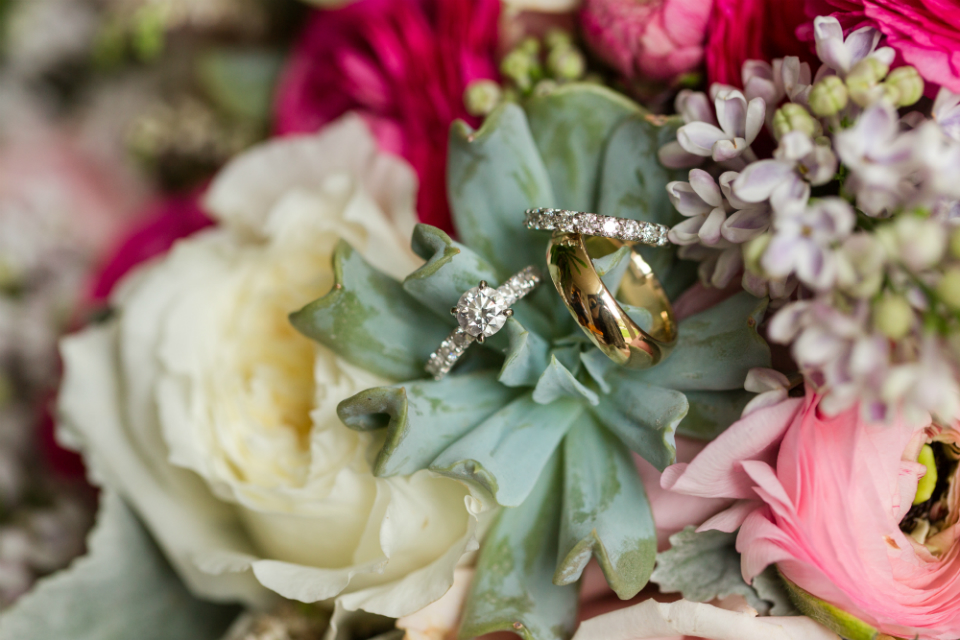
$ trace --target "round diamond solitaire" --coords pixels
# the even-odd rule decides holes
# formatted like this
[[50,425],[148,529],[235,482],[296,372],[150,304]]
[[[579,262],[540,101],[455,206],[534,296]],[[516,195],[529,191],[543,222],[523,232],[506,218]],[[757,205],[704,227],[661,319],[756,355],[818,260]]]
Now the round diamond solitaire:
[[505,297],[497,290],[482,283],[480,286],[470,289],[461,296],[457,305],[457,319],[460,326],[466,333],[476,338],[480,336],[488,337],[493,335],[501,329],[509,316],[506,312],[508,307]]
[[466,291],[450,311],[457,318],[458,328],[446,338],[428,359],[425,368],[428,373],[438,380],[445,376],[474,341],[482,343],[501,329],[513,314],[512,305],[531,291],[541,282],[539,271],[531,265],[510,278],[498,288],[489,287],[485,281],[481,281],[478,286]]

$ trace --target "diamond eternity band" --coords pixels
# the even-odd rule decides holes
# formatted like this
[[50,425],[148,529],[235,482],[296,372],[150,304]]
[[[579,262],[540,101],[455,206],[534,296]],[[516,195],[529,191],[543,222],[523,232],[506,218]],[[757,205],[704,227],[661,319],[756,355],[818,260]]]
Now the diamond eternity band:
[[638,242],[652,246],[664,246],[668,245],[667,234],[670,228],[660,224],[575,211],[547,208],[526,209],[525,225],[528,229],[552,231],[557,230],[569,233],[580,233],[586,235],[611,238],[625,241]]
[[457,305],[451,309],[451,314],[455,315],[459,325],[440,345],[429,357],[424,369],[437,380],[444,378],[473,341],[482,342],[499,331],[513,314],[512,305],[531,291],[540,283],[541,277],[538,270],[531,265],[513,276],[498,288],[489,287],[485,281],[481,281],[478,286],[468,290],[460,298]]

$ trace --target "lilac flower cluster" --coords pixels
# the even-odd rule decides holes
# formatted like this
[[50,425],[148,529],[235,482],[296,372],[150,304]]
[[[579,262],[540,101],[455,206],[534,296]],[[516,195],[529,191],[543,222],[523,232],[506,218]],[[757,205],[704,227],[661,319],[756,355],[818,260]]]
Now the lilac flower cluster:
[[[960,416],[960,97],[943,88],[928,113],[898,111],[921,100],[924,84],[912,66],[889,70],[894,56],[877,31],[864,27],[845,36],[835,18],[815,19],[816,52],[823,63],[815,75],[796,58],[743,64],[743,90],[713,84],[709,95],[684,90],[675,105],[685,123],[660,153],[661,163],[674,168],[691,167],[687,181],[669,183],[668,194],[675,207],[686,219],[671,230],[668,238],[680,247],[680,257],[699,261],[702,282],[722,288],[741,275],[743,288],[758,296],[770,296],[776,312],[767,329],[770,340],[791,345],[794,360],[807,381],[824,394],[823,408],[834,413],[859,402],[871,419],[885,419],[898,409],[912,415],[928,412],[946,423]],[[751,145],[767,134],[777,143],[771,157],[759,158]]]

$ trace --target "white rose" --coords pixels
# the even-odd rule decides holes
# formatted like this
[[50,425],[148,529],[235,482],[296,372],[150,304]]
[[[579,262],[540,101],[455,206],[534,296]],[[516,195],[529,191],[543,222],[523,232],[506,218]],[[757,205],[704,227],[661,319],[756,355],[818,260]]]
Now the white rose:
[[336,404],[360,390],[391,382],[352,366],[293,330],[287,315],[327,292],[333,284],[332,252],[342,237],[381,270],[401,278],[421,262],[407,248],[414,222],[415,175],[403,161],[381,153],[360,118],[348,116],[318,134],[269,142],[237,158],[217,177],[206,197],[205,205],[221,224],[216,228],[179,242],[166,258],[128,277],[114,301],[116,317],[62,342],[66,377],[59,397],[63,439],[84,450],[96,480],[116,489],[134,506],[188,585],[200,596],[261,604],[278,595],[307,602],[337,598],[339,606],[397,617],[420,609],[446,592],[463,555],[476,549],[477,517],[484,507],[461,483],[424,471],[408,477],[374,478],[370,464],[383,436],[351,431],[337,419]]

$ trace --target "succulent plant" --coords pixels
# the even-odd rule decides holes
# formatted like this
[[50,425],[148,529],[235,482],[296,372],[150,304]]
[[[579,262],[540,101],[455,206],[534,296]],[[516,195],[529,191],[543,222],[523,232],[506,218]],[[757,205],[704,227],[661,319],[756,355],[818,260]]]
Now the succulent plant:
[[[677,348],[662,365],[643,371],[627,371],[614,365],[582,335],[549,282],[518,303],[504,330],[471,349],[451,375],[437,382],[423,371],[428,356],[456,325],[449,311],[463,292],[480,282],[499,283],[530,264],[545,270],[546,235],[523,228],[526,208],[557,207],[670,224],[675,216],[664,186],[676,176],[658,164],[656,150],[674,135],[677,121],[649,116],[634,103],[598,86],[573,84],[523,102],[499,105],[477,132],[455,123],[450,138],[448,190],[459,242],[434,227],[419,225],[411,246],[427,263],[400,283],[375,270],[344,242],[334,255],[337,284],[330,293],[291,316],[296,327],[355,364],[397,381],[394,385],[366,390],[339,405],[342,422],[357,430],[383,430],[386,438],[373,468],[377,475],[409,474],[424,468],[484,487],[503,508],[484,542],[460,634],[465,638],[505,629],[535,640],[567,639],[574,629],[579,576],[592,556],[597,559],[611,587],[623,599],[636,595],[648,581],[656,557],[656,534],[650,508],[630,451],[636,452],[661,470],[675,460],[674,433],[710,439],[736,419],[750,396],[741,388],[749,368],[769,365],[769,348],[756,331],[767,302],[742,293],[681,323]],[[673,298],[690,285],[696,274],[669,247],[640,249]],[[594,261],[609,288],[615,291],[626,249]]]

